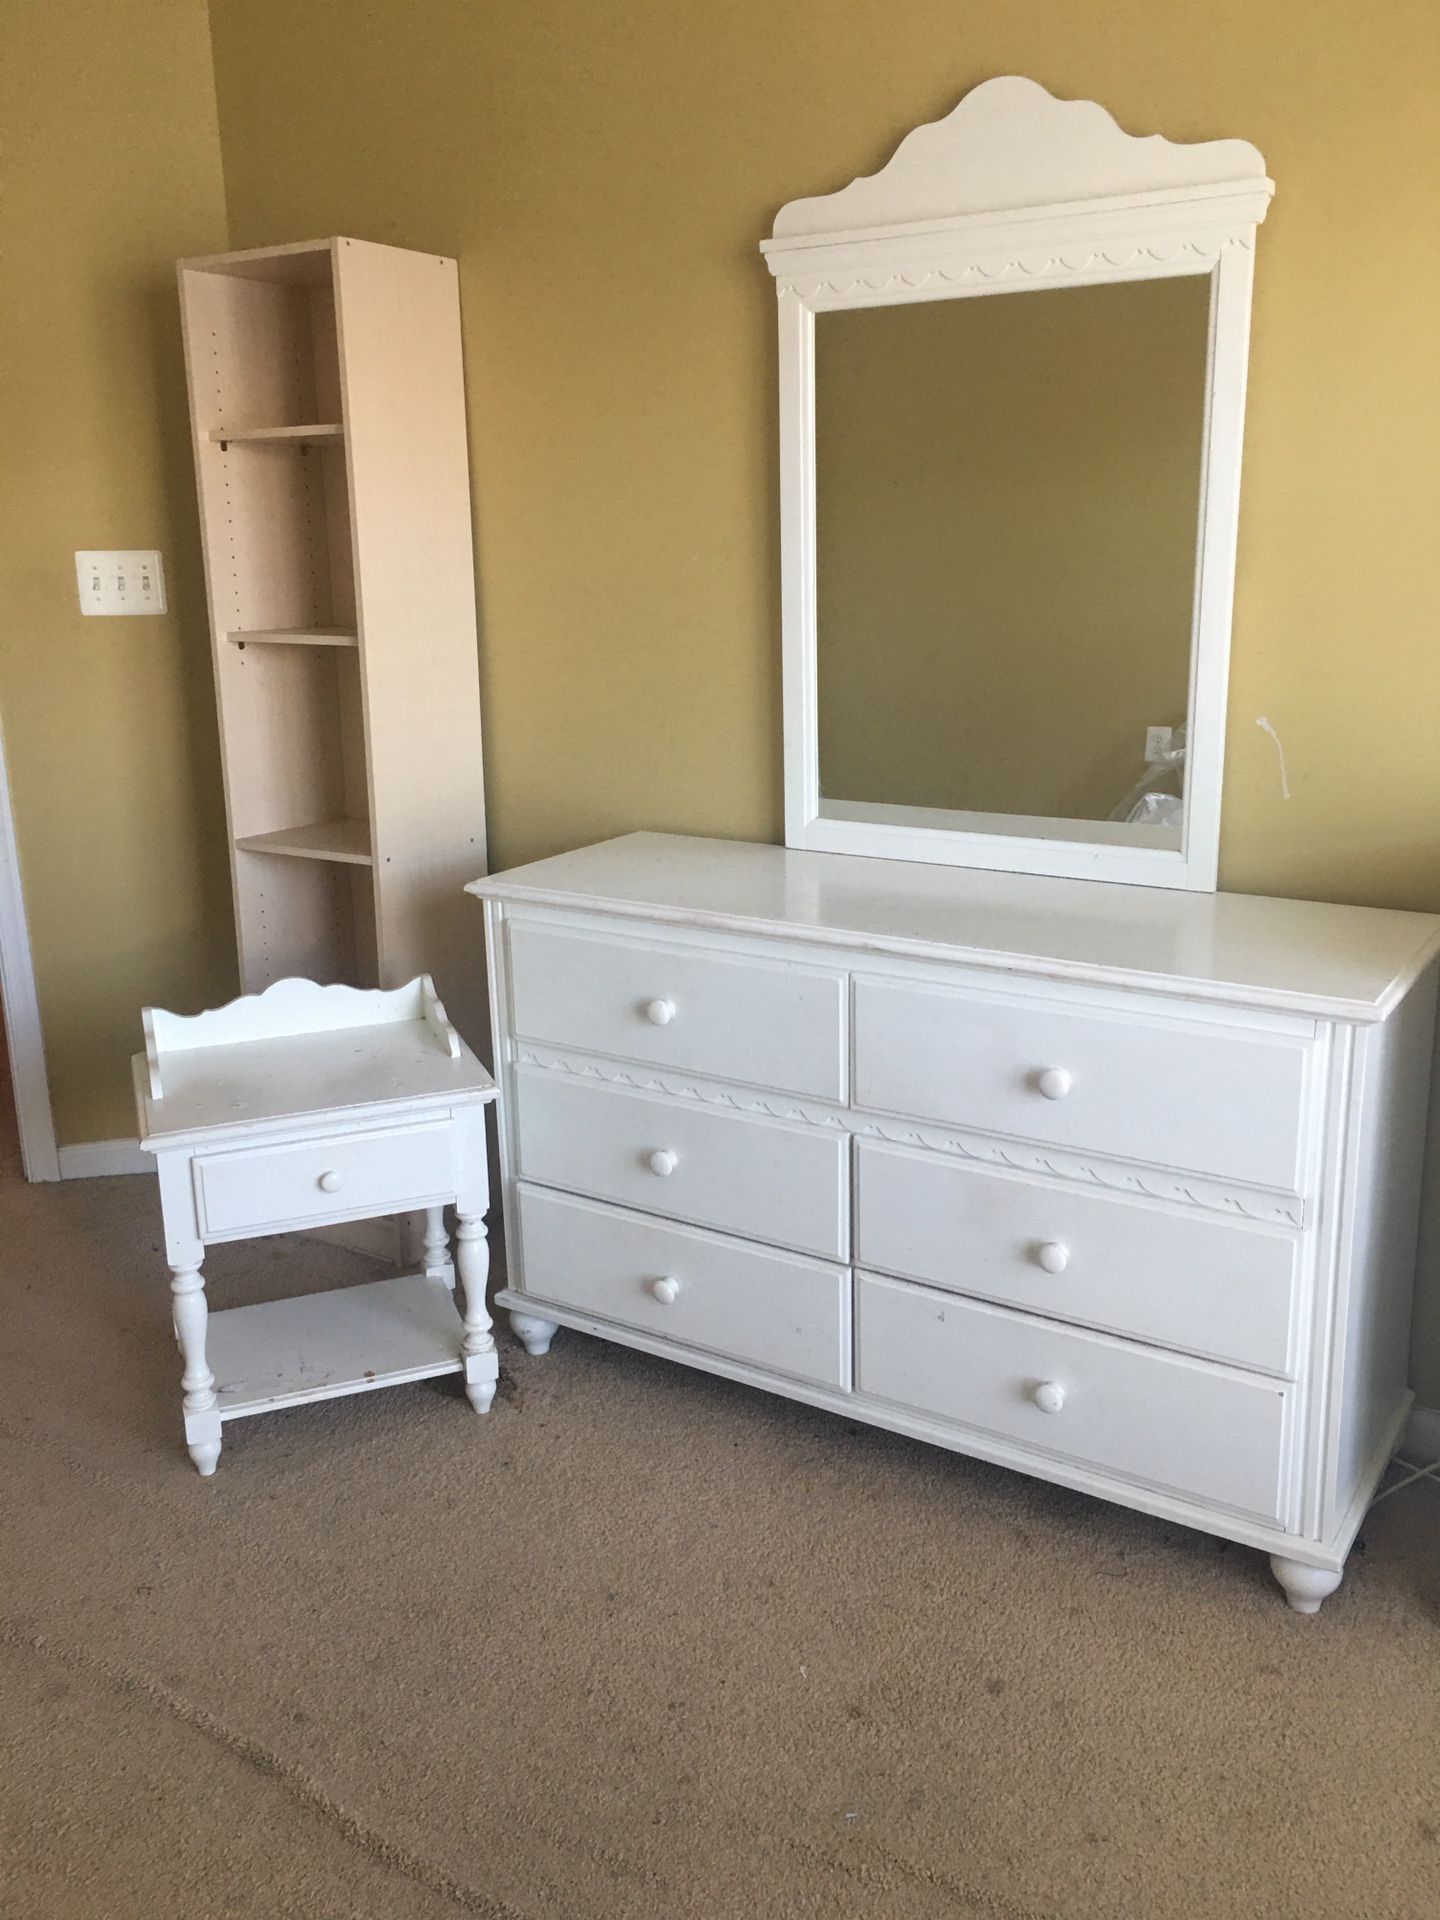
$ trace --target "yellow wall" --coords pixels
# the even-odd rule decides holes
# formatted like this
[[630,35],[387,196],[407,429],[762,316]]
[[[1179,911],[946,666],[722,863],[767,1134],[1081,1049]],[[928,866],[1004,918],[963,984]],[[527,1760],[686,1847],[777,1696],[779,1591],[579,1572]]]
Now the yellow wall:
[[[71,0],[6,0],[3,22],[3,190],[0,194],[0,380],[4,386],[0,512],[0,701],[58,1134],[62,1142],[135,1134],[127,1058],[139,1044],[142,1003],[197,1007],[234,989],[233,934],[220,802],[212,694],[174,283],[174,257],[225,245],[222,180],[204,0],[130,0],[108,7]],[[171,613],[162,619],[86,619],[78,612],[73,552],[91,547],[159,547],[165,555]]]
[[815,318],[818,698],[821,795],[828,799],[1088,820],[1107,820],[1146,770],[1142,752],[1148,725],[1182,725],[1186,713],[1209,318],[1209,277],[1185,277],[822,313]]

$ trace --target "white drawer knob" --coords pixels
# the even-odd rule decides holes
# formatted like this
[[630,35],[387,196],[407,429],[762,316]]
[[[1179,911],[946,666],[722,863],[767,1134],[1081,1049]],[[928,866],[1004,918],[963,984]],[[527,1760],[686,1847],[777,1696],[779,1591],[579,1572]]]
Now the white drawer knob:
[[650,1291],[657,1302],[667,1306],[674,1303],[680,1290],[678,1281],[671,1277],[661,1277],[650,1282]]
[[337,1191],[343,1186],[343,1175],[339,1172],[332,1169],[321,1173],[318,1179],[318,1186],[323,1192],[332,1193]]
[[1050,1274],[1059,1274],[1065,1271],[1069,1263],[1070,1256],[1068,1248],[1060,1242],[1048,1242],[1040,1245],[1036,1251],[1035,1258],[1042,1269]]
[[1057,1382],[1040,1382],[1034,1389],[1033,1398],[1037,1407],[1048,1414],[1056,1414],[1062,1409],[1065,1399],[1064,1389]]
[[678,1164],[677,1155],[672,1151],[660,1149],[653,1152],[648,1156],[648,1164],[651,1172],[660,1177],[667,1177],[672,1174]]
[[652,1025],[661,1026],[669,1024],[675,1017],[676,1009],[673,1002],[663,997],[649,1002],[645,1009],[646,1018]]
[[1040,1071],[1037,1077],[1038,1089],[1044,1097],[1050,1100],[1060,1100],[1068,1094],[1073,1084],[1072,1076],[1068,1070],[1056,1066]]

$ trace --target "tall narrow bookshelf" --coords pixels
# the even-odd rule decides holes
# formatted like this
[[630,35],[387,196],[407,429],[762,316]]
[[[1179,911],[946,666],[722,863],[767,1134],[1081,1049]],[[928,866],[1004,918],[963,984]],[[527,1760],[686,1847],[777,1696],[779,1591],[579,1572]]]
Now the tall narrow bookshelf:
[[387,988],[429,971],[456,1023],[473,1043],[483,1039],[482,976],[462,886],[486,868],[479,674],[457,268],[448,258],[345,238],[182,260],[178,269],[217,696],[242,989],[253,992],[286,975]]

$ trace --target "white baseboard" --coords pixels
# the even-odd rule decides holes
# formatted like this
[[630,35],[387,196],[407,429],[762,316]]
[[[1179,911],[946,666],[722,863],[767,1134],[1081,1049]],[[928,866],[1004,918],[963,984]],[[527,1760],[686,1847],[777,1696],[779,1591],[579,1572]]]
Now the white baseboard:
[[120,1138],[106,1141],[85,1142],[62,1146],[58,1150],[59,1172],[61,1179],[95,1177],[154,1172],[156,1163],[153,1156],[141,1151],[137,1140]]
[[1440,1460],[1440,1409],[1415,1405],[1411,1410],[1402,1439],[1400,1453],[1415,1465],[1427,1465]]

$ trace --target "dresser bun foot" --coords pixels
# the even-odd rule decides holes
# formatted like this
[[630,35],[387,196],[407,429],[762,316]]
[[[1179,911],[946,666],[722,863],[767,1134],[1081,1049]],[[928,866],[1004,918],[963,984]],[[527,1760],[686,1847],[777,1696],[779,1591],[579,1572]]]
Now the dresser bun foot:
[[1343,1570],[1332,1571],[1273,1554],[1268,1558],[1272,1572],[1285,1593],[1290,1607],[1298,1613],[1309,1615],[1317,1614],[1323,1601],[1336,1591],[1343,1579]]
[[537,1357],[547,1354],[558,1326],[544,1319],[527,1314],[512,1311],[509,1316],[511,1328],[529,1355]]

